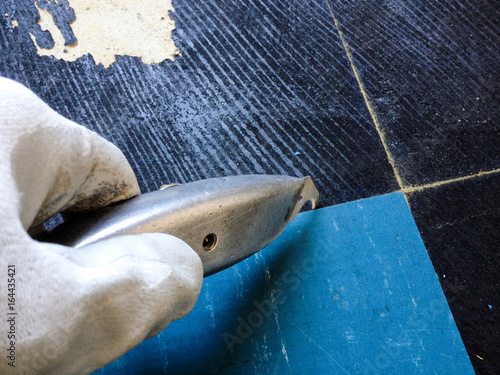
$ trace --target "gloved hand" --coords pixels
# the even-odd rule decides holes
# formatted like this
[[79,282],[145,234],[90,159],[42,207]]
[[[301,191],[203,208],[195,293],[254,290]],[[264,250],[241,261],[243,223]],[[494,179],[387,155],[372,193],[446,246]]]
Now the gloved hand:
[[[27,233],[29,228],[66,209],[89,210],[137,195],[139,191],[135,177],[123,154],[115,147],[96,134],[58,115],[26,88],[10,80],[0,78],[0,310],[2,314],[0,326],[0,374],[25,373],[75,374],[90,373],[117,358],[146,339],[156,335],[172,321],[185,316],[194,306],[201,287],[203,271],[199,256],[183,241],[165,234],[146,234],[116,238],[77,249],[33,241]],[[14,269],[16,275],[8,277],[8,269]],[[5,356],[14,355],[14,362]]]

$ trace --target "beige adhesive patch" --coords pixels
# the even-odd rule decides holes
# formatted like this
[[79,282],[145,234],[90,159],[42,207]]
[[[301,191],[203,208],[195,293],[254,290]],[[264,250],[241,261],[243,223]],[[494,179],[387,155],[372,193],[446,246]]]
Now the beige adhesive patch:
[[13,16],[7,13],[4,13],[5,19],[8,21],[6,22],[10,22],[10,27],[8,23],[7,26],[9,28],[15,29],[14,28],[18,27],[18,22],[17,20],[13,18]]
[[40,15],[39,24],[42,30],[50,32],[54,41],[54,47],[50,49],[40,48],[34,35],[30,34],[40,56],[53,56],[58,59],[69,61],[73,61],[87,54],[91,54],[96,64],[100,63],[106,68],[116,61],[116,55],[124,55],[140,57],[145,64],[159,63],[167,59],[174,60],[174,56],[181,54],[172,39],[172,31],[175,27],[175,23],[169,16],[169,11],[174,11],[171,0],[68,0],[77,18],[70,24],[77,41],[74,45],[65,46],[64,36],[56,25],[52,16],[48,11],[37,7]]

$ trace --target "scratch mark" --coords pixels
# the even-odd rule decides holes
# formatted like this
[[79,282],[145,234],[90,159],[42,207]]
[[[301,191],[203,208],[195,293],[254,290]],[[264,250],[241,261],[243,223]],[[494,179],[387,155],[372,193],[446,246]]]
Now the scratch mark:
[[241,288],[242,283],[241,279],[241,275],[238,270],[238,267],[232,267],[235,284],[237,291],[237,296],[238,298],[242,298],[242,286]]
[[179,228],[181,224],[179,222],[175,228],[170,234],[170,235],[174,236],[177,231]]
[[350,374],[343,366],[326,351],[313,339],[299,328],[295,324],[294,327],[306,337],[307,337],[310,342],[311,342],[330,358],[334,363],[344,371],[344,373],[349,374]]
[[284,355],[287,361],[289,361],[286,350],[285,346],[282,342],[282,352]]

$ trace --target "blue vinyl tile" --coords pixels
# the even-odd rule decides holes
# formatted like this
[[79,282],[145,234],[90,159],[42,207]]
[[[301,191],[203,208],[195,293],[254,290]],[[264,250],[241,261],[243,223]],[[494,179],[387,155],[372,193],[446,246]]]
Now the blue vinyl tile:
[[423,374],[433,373],[474,374],[473,370],[445,298],[410,211],[402,193],[394,193],[299,214],[277,240],[256,255],[231,268],[205,279],[198,302],[192,312],[185,318],[173,323],[156,337],[147,341],[95,374],[108,375],[120,373],[137,374],[250,374],[352,374]]

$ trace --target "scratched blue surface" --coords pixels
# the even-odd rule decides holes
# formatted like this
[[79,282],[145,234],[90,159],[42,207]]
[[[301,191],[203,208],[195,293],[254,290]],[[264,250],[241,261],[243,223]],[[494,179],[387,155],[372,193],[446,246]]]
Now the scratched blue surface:
[[433,373],[474,374],[472,368],[448,306],[403,194],[395,193],[300,214],[277,240],[258,254],[238,265],[206,279],[197,305],[187,317],[172,324],[158,336],[147,341],[95,374],[253,374],[426,374]]

